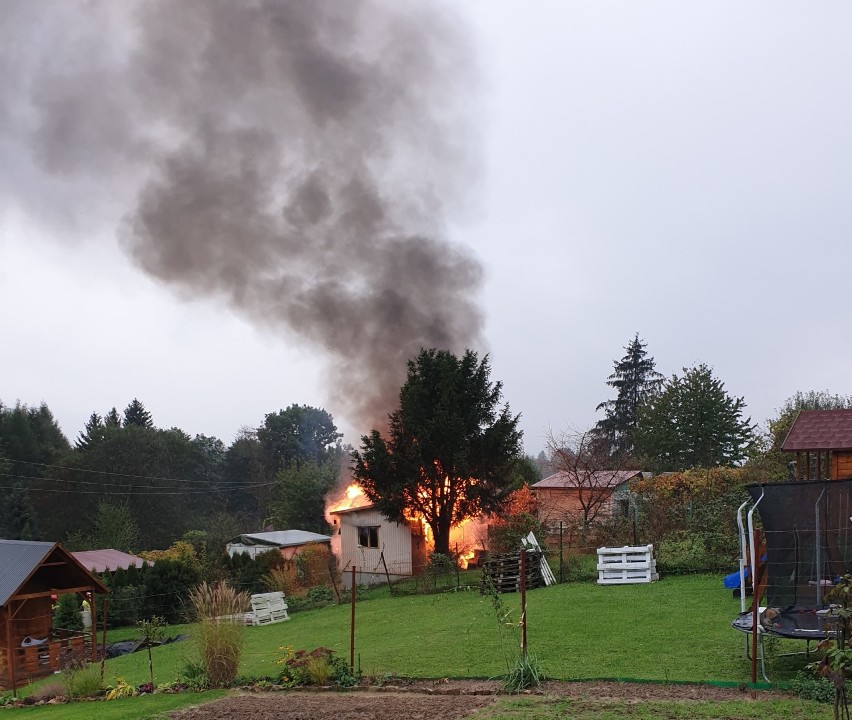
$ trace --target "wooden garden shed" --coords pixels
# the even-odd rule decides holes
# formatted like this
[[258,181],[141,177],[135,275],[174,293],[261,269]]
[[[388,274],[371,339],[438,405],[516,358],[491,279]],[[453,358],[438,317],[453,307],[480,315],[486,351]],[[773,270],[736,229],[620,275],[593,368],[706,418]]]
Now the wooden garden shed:
[[81,603],[87,592],[91,594],[92,615],[96,618],[97,596],[107,594],[108,590],[103,583],[58,543],[0,540],[0,664],[0,686],[14,689],[20,684],[59,670],[60,654],[67,649],[97,657],[96,632],[89,633],[53,631],[53,602],[55,597],[72,593],[78,595]]
[[852,409],[835,409],[833,410],[803,410],[798,413],[782,445],[781,450],[796,453],[796,480],[833,480],[852,479]]

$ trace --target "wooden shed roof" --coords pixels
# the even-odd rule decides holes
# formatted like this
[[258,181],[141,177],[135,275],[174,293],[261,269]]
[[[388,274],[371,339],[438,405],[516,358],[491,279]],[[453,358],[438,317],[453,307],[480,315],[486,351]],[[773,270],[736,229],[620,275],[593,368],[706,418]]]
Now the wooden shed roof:
[[852,450],[852,409],[837,409],[833,410],[804,410],[800,411],[793,423],[782,445],[781,449],[785,451],[829,451]]
[[67,551],[58,543],[9,540],[0,540],[0,606],[5,606],[11,598],[24,592],[30,595],[47,594],[80,588],[94,588],[96,593],[107,593],[108,590],[99,579],[83,566]]

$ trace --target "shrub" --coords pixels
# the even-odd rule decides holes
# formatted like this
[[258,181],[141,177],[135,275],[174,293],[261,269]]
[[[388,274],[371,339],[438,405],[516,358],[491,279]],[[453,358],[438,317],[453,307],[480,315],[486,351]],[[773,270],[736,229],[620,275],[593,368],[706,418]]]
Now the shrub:
[[63,684],[65,688],[65,695],[70,699],[92,697],[98,694],[102,688],[102,680],[99,666],[89,664],[86,657],[86,653],[83,649],[75,650],[68,648],[61,654],[59,659]]
[[83,629],[81,613],[81,606],[78,598],[76,594],[64,594],[59,597],[54,613],[53,620],[53,627],[57,629],[74,630],[79,631]]
[[791,688],[800,698],[825,703],[833,703],[835,696],[835,689],[832,683],[826,677],[816,677],[810,672],[804,670],[800,670],[791,682]]
[[159,616],[164,618],[167,623],[179,623],[185,618],[184,599],[199,580],[199,571],[191,561],[168,559],[160,559],[144,573],[144,593],[146,599],[143,614],[147,616]]
[[295,559],[301,580],[306,586],[324,585],[330,580],[330,576],[337,572],[337,561],[327,544],[312,543],[305,546]]
[[187,658],[179,672],[179,678],[190,689],[198,691],[208,689],[209,683],[207,677],[205,664],[201,659]]
[[667,536],[654,548],[658,565],[661,571],[671,573],[680,573],[697,572],[727,568],[737,562],[737,558],[724,551],[725,540],[717,537],[720,533],[712,532],[694,532],[676,531]]
[[108,686],[105,698],[108,701],[134,696],[136,689],[133,685],[127,683],[122,677],[118,677],[115,686]]
[[317,586],[309,589],[307,595],[308,600],[314,603],[321,604],[333,602],[334,598],[331,587],[325,586]]
[[127,585],[120,587],[116,587],[111,591],[109,599],[109,606],[108,621],[111,627],[121,627],[134,625],[139,621],[144,605],[144,589],[137,585]]
[[596,581],[598,577],[597,564],[597,555],[584,555],[578,554],[568,556],[564,558],[563,569],[563,575],[566,582],[585,582]]
[[298,576],[297,570],[295,563],[289,562],[282,566],[272,569],[263,579],[266,589],[271,592],[282,592],[289,596],[291,594],[299,590],[301,586]]
[[250,600],[247,593],[238,592],[223,582],[212,585],[203,582],[191,591],[189,598],[198,620],[196,635],[197,643],[207,683],[215,688],[230,685],[236,677],[242,648],[245,627],[241,615],[248,608]]
[[293,687],[305,685],[336,685],[340,687],[347,687],[353,685],[357,682],[357,678],[351,674],[348,664],[331,649],[323,647],[317,648],[310,652],[303,650],[293,651],[291,646],[281,648],[283,656],[279,657],[277,664],[282,665],[281,683],[289,687]]

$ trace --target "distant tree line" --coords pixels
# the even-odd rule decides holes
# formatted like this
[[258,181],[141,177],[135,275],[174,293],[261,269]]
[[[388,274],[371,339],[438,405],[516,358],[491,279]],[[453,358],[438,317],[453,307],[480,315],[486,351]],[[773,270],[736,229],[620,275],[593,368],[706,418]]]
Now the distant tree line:
[[102,414],[93,412],[72,445],[64,435],[48,406],[0,405],[0,537],[11,539],[62,540],[73,550],[111,547],[129,552],[166,547],[188,532],[201,532],[212,551],[220,552],[225,542],[239,533],[259,530],[266,526],[326,532],[323,513],[324,495],[333,487],[347,454],[331,415],[322,409],[298,404],[268,414],[257,428],[243,428],[228,447],[219,438],[203,435],[191,436],[179,428],[160,428],[141,400],[133,399],[121,414],[115,407]]

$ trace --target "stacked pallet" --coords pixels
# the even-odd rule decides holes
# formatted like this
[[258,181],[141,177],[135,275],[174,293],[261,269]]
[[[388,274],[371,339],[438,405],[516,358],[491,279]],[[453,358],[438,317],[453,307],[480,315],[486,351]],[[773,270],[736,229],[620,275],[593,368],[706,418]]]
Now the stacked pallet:
[[[521,586],[521,552],[490,556],[483,566],[483,575],[481,583],[481,590],[483,594],[489,592],[489,584],[499,593],[520,592]],[[546,586],[541,567],[542,553],[535,551],[526,551],[526,588],[529,589]]]
[[643,546],[627,546],[619,548],[598,548],[598,584],[605,585],[647,583],[660,579],[656,569],[656,562],[653,556],[653,544]]

